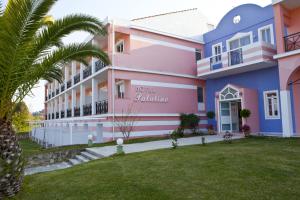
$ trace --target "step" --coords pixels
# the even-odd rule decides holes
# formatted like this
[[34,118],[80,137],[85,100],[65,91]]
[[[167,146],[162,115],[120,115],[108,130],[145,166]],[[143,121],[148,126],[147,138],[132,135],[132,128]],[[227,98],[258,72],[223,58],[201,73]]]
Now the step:
[[99,159],[100,158],[104,158],[105,156],[98,153],[92,149],[87,148],[87,149],[84,150],[89,153],[90,154],[91,154]]
[[82,162],[88,162],[91,160],[81,155],[76,155],[76,159],[81,161]]
[[69,159],[69,161],[71,164],[72,165],[77,165],[82,163],[80,160],[76,159]]
[[86,152],[81,152],[81,156],[82,156],[90,160],[95,160],[100,158],[90,153],[85,151]]

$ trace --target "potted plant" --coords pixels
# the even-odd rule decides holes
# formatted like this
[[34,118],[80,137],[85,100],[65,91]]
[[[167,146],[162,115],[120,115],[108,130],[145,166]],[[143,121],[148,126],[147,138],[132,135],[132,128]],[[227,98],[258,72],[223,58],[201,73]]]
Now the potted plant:
[[247,109],[242,109],[240,112],[240,116],[245,119],[245,123],[246,122],[242,127],[243,134],[245,135],[245,137],[251,136],[250,135],[251,129],[249,125],[247,125],[247,120],[250,116],[251,115],[251,111]]
[[[207,125],[208,133],[212,135],[215,134],[214,127],[214,125],[213,124],[209,124]],[[208,119],[213,120],[215,117],[215,112],[211,111],[207,112],[207,117]]]

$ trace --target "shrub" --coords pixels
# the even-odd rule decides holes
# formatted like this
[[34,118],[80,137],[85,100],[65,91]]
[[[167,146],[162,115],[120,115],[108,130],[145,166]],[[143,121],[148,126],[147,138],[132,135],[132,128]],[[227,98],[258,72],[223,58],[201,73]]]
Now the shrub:
[[245,137],[249,137],[250,135],[251,130],[250,126],[245,124],[245,125],[242,126],[242,130],[245,136]]
[[207,112],[207,118],[212,119],[216,118],[215,117],[215,112],[211,111]]
[[180,126],[178,130],[177,131],[183,136],[184,133],[186,129],[192,129],[192,130],[194,134],[198,132],[197,131],[200,119],[197,115],[193,114],[181,114],[180,117]]

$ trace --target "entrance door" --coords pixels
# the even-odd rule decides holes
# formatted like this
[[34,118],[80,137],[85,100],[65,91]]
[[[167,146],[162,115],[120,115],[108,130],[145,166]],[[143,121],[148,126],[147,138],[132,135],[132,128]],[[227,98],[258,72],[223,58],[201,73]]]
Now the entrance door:
[[240,102],[236,101],[227,101],[225,102],[220,102],[220,115],[221,131],[224,132],[228,132],[226,131],[233,132],[238,132],[239,130],[240,119],[239,114],[240,106]]

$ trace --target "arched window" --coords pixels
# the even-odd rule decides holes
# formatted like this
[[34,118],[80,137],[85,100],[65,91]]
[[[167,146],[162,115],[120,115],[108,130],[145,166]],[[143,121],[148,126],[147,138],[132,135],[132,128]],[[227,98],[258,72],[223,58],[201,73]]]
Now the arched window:
[[239,95],[239,91],[229,86],[227,87],[221,91],[220,96],[220,100],[225,100],[236,99],[240,97]]

